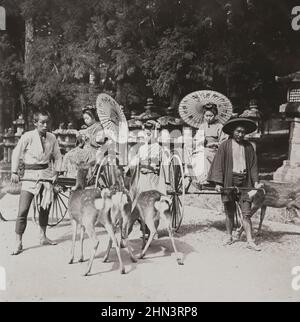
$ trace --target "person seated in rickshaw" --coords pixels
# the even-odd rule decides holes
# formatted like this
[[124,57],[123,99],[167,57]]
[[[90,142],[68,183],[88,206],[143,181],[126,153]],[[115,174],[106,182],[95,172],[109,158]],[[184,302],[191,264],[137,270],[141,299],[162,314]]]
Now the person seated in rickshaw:
[[161,164],[162,150],[157,137],[156,132],[157,134],[156,128],[157,130],[156,122],[151,121],[147,121],[144,125],[144,138],[142,144],[138,149],[137,153],[133,159],[129,160],[129,168],[131,179],[131,190],[134,200],[136,200],[139,194],[144,191],[155,190],[159,191],[163,194],[166,194],[166,191],[164,179],[164,175]]
[[97,149],[103,145],[105,137],[104,130],[102,125],[99,121],[96,113],[96,109],[92,106],[88,105],[83,110],[83,116],[84,122],[87,127],[79,131],[77,136],[77,140],[76,147],[67,153],[64,157],[63,163],[62,170],[67,177],[76,177],[77,173],[77,166],[83,162],[87,164],[96,164],[96,159]]
[[219,146],[223,141],[227,140],[228,136],[222,131],[223,125],[217,120],[218,110],[216,104],[208,103],[203,107],[204,111],[204,123],[201,124],[194,138],[194,149],[192,157],[192,166],[195,177],[198,184],[202,185],[208,184],[207,178],[211,165]]

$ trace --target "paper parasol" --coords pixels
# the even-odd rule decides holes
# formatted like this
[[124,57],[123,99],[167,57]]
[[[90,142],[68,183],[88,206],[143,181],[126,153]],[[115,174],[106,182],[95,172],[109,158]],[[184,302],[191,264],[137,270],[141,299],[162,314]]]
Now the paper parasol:
[[232,115],[232,105],[229,99],[225,96],[215,91],[207,90],[202,90],[200,91],[193,92],[184,97],[179,106],[179,113],[182,119],[188,124],[193,127],[198,128],[204,121],[204,111],[203,107],[207,104],[216,104],[218,111],[217,119],[220,123],[225,124],[229,120]]
[[96,101],[97,112],[99,119],[104,129],[106,135],[114,140],[118,142],[122,141],[126,142],[128,135],[128,127],[125,115],[117,102],[110,96],[106,94],[99,94]]

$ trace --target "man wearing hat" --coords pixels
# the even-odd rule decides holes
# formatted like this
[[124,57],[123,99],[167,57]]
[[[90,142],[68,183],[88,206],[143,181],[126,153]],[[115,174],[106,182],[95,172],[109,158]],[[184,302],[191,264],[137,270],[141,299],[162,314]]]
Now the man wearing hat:
[[226,217],[226,227],[228,235],[227,245],[231,245],[234,241],[232,236],[234,225],[234,215],[236,211],[236,201],[241,209],[243,220],[243,227],[246,233],[247,241],[247,248],[258,251],[262,250],[254,243],[252,235],[251,212],[251,201],[248,195],[248,191],[242,190],[239,195],[232,193],[232,191],[224,189],[231,187],[244,188],[249,188],[249,192],[254,187],[258,189],[262,186],[259,184],[257,162],[256,154],[251,143],[245,140],[245,135],[253,132],[258,128],[255,122],[246,118],[236,118],[228,121],[223,128],[223,132],[229,135],[229,139],[223,142],[219,147],[214,159],[208,175],[208,181],[216,183],[216,189],[219,193],[223,191],[222,198],[224,205]]

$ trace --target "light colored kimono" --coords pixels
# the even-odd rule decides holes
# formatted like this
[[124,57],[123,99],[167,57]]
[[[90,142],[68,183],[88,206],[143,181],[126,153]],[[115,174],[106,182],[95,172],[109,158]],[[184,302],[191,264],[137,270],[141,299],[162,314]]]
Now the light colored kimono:
[[47,132],[42,144],[41,138],[37,130],[32,130],[23,134],[20,139],[12,154],[11,171],[16,172],[18,171],[20,159],[23,159],[24,163],[34,165],[45,164],[49,164],[48,169],[36,170],[25,170],[24,179],[28,179],[33,181],[22,181],[22,189],[35,195],[38,194],[42,186],[44,186],[43,200],[44,210],[51,202],[51,197],[52,185],[48,183],[36,182],[41,179],[52,179],[55,175],[54,171],[60,171],[62,159],[57,140],[55,136],[51,133]]
[[97,162],[97,149],[99,149],[103,143],[104,139],[104,131],[102,126],[100,122],[96,122],[90,126],[85,129],[79,131],[79,135],[83,135],[85,143],[83,148],[76,147],[65,154],[63,161],[62,167],[62,171],[65,171],[65,177],[76,178],[77,174],[78,168],[81,164],[85,164],[88,167],[90,167],[90,171],[89,176],[92,172],[92,165]]
[[137,199],[141,192],[153,190],[156,190],[160,192],[165,195],[167,193],[166,189],[164,168],[162,162],[160,162],[162,154],[162,150],[159,143],[154,143],[150,144],[146,143],[140,147],[136,156],[130,161],[129,168],[131,168],[131,178],[132,182],[131,189],[131,195],[133,202],[133,209],[135,205],[137,200]]
[[229,138],[222,130],[223,126],[221,123],[217,122],[210,124],[206,122],[199,127],[199,129],[194,137],[194,149],[191,162],[193,170],[193,175],[197,178],[197,182],[201,184],[206,182],[207,178],[212,162],[220,144]]

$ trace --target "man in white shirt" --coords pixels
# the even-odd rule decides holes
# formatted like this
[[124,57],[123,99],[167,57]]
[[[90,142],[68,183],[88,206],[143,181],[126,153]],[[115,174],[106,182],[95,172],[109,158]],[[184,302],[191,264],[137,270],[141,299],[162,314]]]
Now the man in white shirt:
[[[46,231],[52,198],[52,183],[46,182],[38,181],[42,179],[55,181],[61,166],[61,155],[56,137],[51,133],[47,132],[50,121],[50,114],[45,111],[34,112],[34,124],[36,129],[23,134],[13,152],[11,168],[12,173],[11,178],[12,183],[18,184],[19,180],[18,170],[20,159],[23,159],[25,166],[24,178],[22,184],[21,193],[19,201],[19,209],[15,227],[16,237],[16,247],[12,255],[17,255],[21,253],[23,249],[22,240],[23,235],[26,228],[28,212],[32,201],[35,195],[41,194],[41,206],[39,214],[40,236],[40,245],[55,245],[56,243],[47,238]],[[54,161],[53,168],[49,167],[52,160]]]

